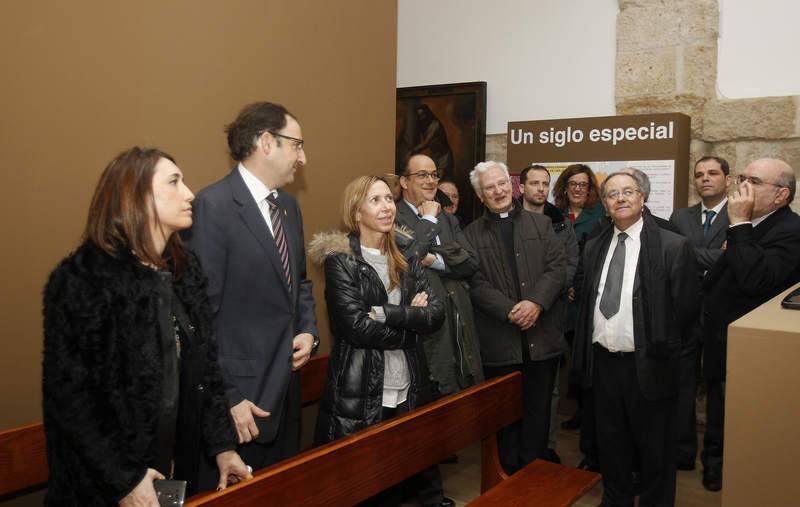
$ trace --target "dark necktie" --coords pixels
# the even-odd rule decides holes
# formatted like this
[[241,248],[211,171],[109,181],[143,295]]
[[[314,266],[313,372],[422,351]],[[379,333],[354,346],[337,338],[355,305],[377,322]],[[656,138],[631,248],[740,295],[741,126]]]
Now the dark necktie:
[[281,211],[278,205],[277,199],[271,192],[266,199],[269,205],[270,211],[270,217],[272,225],[274,238],[278,249],[285,277],[289,288],[291,288],[291,274],[289,261],[288,248],[282,222]]
[[703,224],[703,233],[704,237],[708,235],[713,219],[716,214],[716,212],[712,210],[705,210],[704,213],[706,216],[705,220]]
[[629,236],[622,231],[618,236],[618,242],[613,253],[608,269],[603,292],[599,307],[601,312],[606,319],[609,319],[619,311],[621,290],[623,280],[625,260],[625,239]]

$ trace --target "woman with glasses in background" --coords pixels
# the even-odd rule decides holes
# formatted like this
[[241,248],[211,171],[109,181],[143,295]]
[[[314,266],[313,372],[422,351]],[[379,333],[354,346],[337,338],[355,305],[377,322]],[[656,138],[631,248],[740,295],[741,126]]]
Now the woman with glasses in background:
[[[599,186],[596,176],[587,164],[572,164],[563,171],[557,180],[553,192],[556,205],[572,223],[581,254],[588,235],[606,213],[599,195]],[[583,469],[598,470],[592,421],[586,421],[590,423],[582,430],[580,447],[585,456],[579,467]],[[592,418],[591,396],[585,397],[581,387],[575,385],[574,389],[578,402],[578,408],[574,416],[561,424],[562,429],[581,429],[583,416]],[[575,288],[568,288],[569,300],[565,330],[568,342],[572,344],[574,326],[580,308],[575,299]]]

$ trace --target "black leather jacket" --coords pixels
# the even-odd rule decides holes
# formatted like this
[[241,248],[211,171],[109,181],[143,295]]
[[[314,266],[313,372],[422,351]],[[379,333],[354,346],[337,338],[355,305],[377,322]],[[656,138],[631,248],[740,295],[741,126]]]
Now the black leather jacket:
[[[325,389],[320,405],[315,436],[316,443],[326,443],[381,421],[384,368],[384,350],[405,350],[411,381],[408,396],[409,408],[414,408],[430,400],[429,375],[418,334],[432,332],[442,324],[444,315],[442,302],[431,291],[422,266],[417,258],[412,258],[401,280],[401,304],[389,305],[386,291],[377,273],[362,257],[358,237],[352,235],[342,242],[343,233],[326,234],[340,246],[330,244],[320,245],[321,255],[316,255],[318,261],[324,260],[326,283],[325,295],[334,342],[330,357]],[[412,307],[408,304],[415,294],[423,291],[428,294],[428,305],[424,307]],[[383,306],[386,318],[384,323],[372,320],[368,315],[373,306]],[[314,259],[316,249],[313,240],[308,253]]]

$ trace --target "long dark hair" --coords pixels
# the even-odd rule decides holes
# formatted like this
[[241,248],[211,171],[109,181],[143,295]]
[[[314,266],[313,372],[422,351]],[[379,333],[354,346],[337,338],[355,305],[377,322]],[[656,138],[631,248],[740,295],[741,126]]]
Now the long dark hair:
[[179,235],[174,233],[168,238],[163,256],[156,251],[150,225],[152,220],[159,225],[153,194],[152,185],[156,164],[163,158],[175,163],[174,157],[159,149],[134,147],[121,153],[111,160],[101,175],[90,204],[84,237],[112,256],[118,257],[126,251],[132,251],[142,262],[161,268],[171,267],[176,273],[182,269],[186,256]]

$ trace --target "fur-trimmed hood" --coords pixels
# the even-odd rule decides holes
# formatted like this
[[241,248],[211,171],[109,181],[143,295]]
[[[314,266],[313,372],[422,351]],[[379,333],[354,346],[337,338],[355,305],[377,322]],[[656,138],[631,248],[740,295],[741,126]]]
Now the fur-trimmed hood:
[[353,255],[353,251],[350,244],[348,235],[343,231],[335,231],[317,232],[310,241],[306,252],[309,259],[316,264],[322,265],[327,257],[334,254],[341,253],[349,255]]
[[[327,257],[336,254],[343,254],[354,256],[355,254],[350,240],[350,236],[344,231],[335,230],[331,231],[320,232],[314,235],[308,245],[306,252],[309,259],[316,264],[322,265]],[[395,240],[400,248],[409,243],[413,240],[413,232],[405,227],[396,225],[394,229]]]

